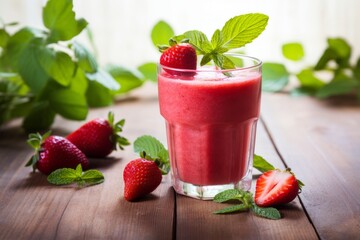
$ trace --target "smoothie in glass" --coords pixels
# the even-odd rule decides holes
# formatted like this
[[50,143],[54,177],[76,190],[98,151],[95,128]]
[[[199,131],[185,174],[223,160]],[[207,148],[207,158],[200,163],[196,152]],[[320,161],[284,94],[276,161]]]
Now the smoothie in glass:
[[226,189],[237,188],[248,190],[251,184],[251,175],[256,126],[260,110],[261,82],[261,62],[256,59],[240,55],[235,57],[242,58],[243,67],[236,69],[223,71],[212,67],[203,67],[196,69],[194,74],[176,74],[176,71],[165,71],[164,66],[159,66],[158,84],[160,111],[166,122],[168,145],[170,156],[172,181],[174,188],[178,193],[201,199],[211,199],[219,192]]

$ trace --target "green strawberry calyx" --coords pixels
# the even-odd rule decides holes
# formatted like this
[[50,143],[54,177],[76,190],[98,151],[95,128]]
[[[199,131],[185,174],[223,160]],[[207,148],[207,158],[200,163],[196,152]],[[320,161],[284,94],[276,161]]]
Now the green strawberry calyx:
[[25,167],[33,166],[33,172],[35,172],[37,164],[40,158],[40,153],[43,149],[42,150],[42,145],[47,138],[51,135],[51,131],[49,131],[42,135],[39,133],[30,133],[28,138],[27,142],[30,146],[34,148],[35,151],[33,155],[26,164]]
[[123,129],[125,123],[125,119],[121,119],[121,120],[115,123],[114,114],[114,113],[110,111],[108,114],[108,121],[113,130],[113,133],[111,137],[111,142],[115,143],[114,144],[114,150],[116,150],[118,146],[121,150],[124,150],[124,146],[130,145],[130,143],[127,138],[124,137],[119,134],[120,133],[124,130]]
[[190,39],[186,38],[182,39],[179,41],[175,40],[174,38],[170,38],[169,41],[169,45],[158,45],[158,50],[162,53],[167,50],[167,49],[176,45],[180,43],[190,43]]

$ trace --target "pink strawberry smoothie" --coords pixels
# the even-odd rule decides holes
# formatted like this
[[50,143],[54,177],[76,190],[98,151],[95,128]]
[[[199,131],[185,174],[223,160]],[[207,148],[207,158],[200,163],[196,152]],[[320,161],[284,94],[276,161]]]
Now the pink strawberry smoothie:
[[166,122],[168,142],[173,177],[177,178],[184,182],[202,186],[207,185],[217,185],[235,183],[239,182],[247,173],[249,168],[249,158],[252,154],[256,128],[256,123],[259,116],[261,89],[261,73],[255,72],[239,73],[229,78],[222,73],[205,71],[198,73],[192,77],[178,77],[172,76],[163,70],[158,75],[158,88],[160,111]]

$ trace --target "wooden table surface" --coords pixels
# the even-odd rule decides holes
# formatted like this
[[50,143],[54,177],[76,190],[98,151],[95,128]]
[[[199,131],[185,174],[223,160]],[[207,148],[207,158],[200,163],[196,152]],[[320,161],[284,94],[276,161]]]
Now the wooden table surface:
[[[264,157],[279,168],[290,167],[306,185],[298,199],[280,209],[282,220],[270,220],[254,216],[251,212],[227,215],[213,215],[212,211],[222,208],[221,204],[184,197],[174,193],[168,176],[164,177],[160,186],[150,195],[141,201],[131,203],[124,200],[122,174],[126,163],[135,158],[132,146],[112,154],[106,159],[91,160],[92,167],[101,170],[105,177],[105,183],[81,189],[73,187],[57,187],[47,183],[46,177],[38,172],[32,173],[30,168],[23,167],[33,152],[26,142],[27,137],[19,127],[18,120],[0,128],[0,239],[187,239],[360,239],[360,105],[353,101],[342,100],[322,101],[307,97],[293,98],[286,94],[263,94],[261,116],[258,127],[255,153]],[[91,110],[87,118],[106,117],[109,110],[113,110],[117,119],[126,118],[124,135],[133,141],[139,136],[150,133],[164,143],[166,139],[164,122],[159,113],[156,89],[156,85],[148,85],[111,107]],[[83,123],[57,118],[53,128],[53,133],[65,136]],[[255,170],[254,179],[259,175]]]

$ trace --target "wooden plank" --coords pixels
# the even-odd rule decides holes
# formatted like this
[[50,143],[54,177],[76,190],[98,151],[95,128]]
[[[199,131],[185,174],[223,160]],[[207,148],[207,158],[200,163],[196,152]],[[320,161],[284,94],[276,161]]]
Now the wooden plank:
[[278,94],[264,96],[262,112],[264,120],[268,127],[281,155],[286,162],[306,185],[300,197],[321,239],[359,239],[360,229],[360,165],[359,161],[360,151],[360,109],[358,103],[344,99],[340,100],[322,101],[308,97],[294,98],[285,95]]
[[[132,203],[123,200],[123,187],[122,173],[126,163],[137,157],[133,152],[132,146],[127,147],[125,151],[118,151],[106,159],[91,160],[91,166],[102,171],[106,181],[102,184],[82,189],[71,187],[58,187],[48,184],[45,176],[37,172],[32,174],[30,168],[24,168],[24,165],[31,155],[32,151],[25,142],[26,136],[16,127],[7,126],[1,130],[0,141],[0,239],[94,239],[171,239],[173,235],[174,194],[168,177],[164,178],[162,184],[150,195],[144,200]],[[123,135],[133,142],[139,135],[150,134],[165,142],[166,135],[163,120],[159,114],[155,90],[150,95],[145,95],[141,98],[125,102],[121,101],[115,106],[100,109],[92,110],[87,118],[91,119],[100,116],[106,117],[109,110],[114,110],[116,119],[125,118],[126,122]],[[54,128],[54,134],[65,135],[78,127],[83,123],[57,118]]]
[[[227,205],[215,203],[210,201],[201,201],[178,195],[176,197],[176,216],[177,222],[176,237],[181,240],[202,239],[317,239],[316,233],[309,221],[298,199],[287,206],[281,208],[282,220],[269,220],[255,216],[251,213],[243,213],[224,215],[215,215],[211,213],[226,206]],[[263,125],[259,122],[256,143],[256,153],[263,156],[277,167],[282,168],[283,165],[264,129]],[[252,189],[254,193],[255,180],[253,180]],[[254,171],[255,178],[260,172]]]

